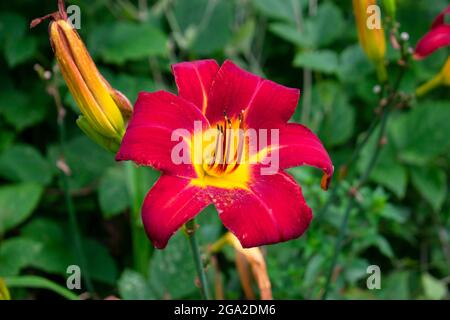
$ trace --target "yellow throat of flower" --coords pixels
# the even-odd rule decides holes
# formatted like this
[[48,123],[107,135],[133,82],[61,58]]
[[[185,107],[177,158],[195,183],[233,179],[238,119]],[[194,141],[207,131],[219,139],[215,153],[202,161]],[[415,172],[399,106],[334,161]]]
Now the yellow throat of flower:
[[191,152],[192,158],[198,177],[192,181],[193,184],[201,187],[205,187],[209,186],[228,189],[234,189],[236,188],[247,189],[248,182],[250,177],[250,172],[248,154],[248,141],[245,132],[243,120],[244,115],[242,111],[237,118],[230,118],[224,113],[223,121],[218,122],[210,129],[200,133],[195,134],[191,146]]

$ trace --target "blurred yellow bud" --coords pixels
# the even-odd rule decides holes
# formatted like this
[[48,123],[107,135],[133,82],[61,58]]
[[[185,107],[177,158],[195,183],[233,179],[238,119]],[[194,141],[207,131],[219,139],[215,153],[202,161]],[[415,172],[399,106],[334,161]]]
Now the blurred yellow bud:
[[393,19],[395,19],[396,13],[396,0],[383,0],[383,6],[385,10],[387,15]]
[[437,75],[427,82],[419,87],[416,91],[416,95],[420,97],[439,86],[443,85],[446,86],[450,86],[450,56],[449,56],[440,72]]
[[376,0],[353,0],[353,9],[357,27],[358,37],[361,46],[369,59],[373,62],[376,67],[379,81],[383,82],[387,80],[387,75],[384,61],[386,50],[386,43],[384,31],[381,20],[381,12]]
[[7,287],[5,282],[1,277],[0,280],[0,300],[10,300],[11,298]]
[[101,75],[78,34],[68,21],[62,18],[58,18],[51,22],[49,30],[51,43],[61,72],[68,87],[84,118],[77,123],[88,136],[98,142],[100,138],[110,140],[114,140],[119,145],[125,131],[125,124],[131,114],[132,110],[131,104],[125,96],[112,88],[108,82]]

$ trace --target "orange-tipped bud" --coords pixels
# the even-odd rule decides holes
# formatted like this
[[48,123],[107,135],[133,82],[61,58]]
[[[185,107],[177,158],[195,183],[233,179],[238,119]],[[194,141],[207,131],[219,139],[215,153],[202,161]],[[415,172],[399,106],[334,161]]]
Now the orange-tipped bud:
[[376,0],[353,0],[353,8],[357,29],[359,41],[362,48],[368,57],[376,66],[379,80],[383,82],[387,79],[387,75],[384,63],[384,60],[386,52],[386,43],[384,31],[381,21],[381,17],[379,11]]
[[63,0],[58,0],[58,11],[36,19],[31,22],[31,27],[34,27],[46,19],[52,19],[49,28],[50,40],[54,53],[62,74],[71,94],[83,115],[77,122],[80,128],[92,139],[111,151],[117,151],[125,131],[125,125],[132,112],[132,107],[129,101],[123,94],[111,87],[99,72],[84,44],[76,31],[68,20]]
[[86,120],[93,130],[102,136],[109,139],[113,139],[120,142],[125,130],[125,123],[132,111],[131,105],[126,97],[112,88],[106,80],[102,77],[94,63],[81,39],[75,29],[65,19],[57,19],[51,22],[49,30],[51,43],[59,66],[68,88]]

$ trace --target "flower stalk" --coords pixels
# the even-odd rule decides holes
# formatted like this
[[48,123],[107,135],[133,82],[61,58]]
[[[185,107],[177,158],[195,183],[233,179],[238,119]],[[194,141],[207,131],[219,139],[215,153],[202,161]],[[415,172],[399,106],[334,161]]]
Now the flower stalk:
[[143,199],[142,195],[140,174],[139,173],[139,169],[133,163],[127,163],[126,167],[128,187],[131,203],[130,225],[131,229],[133,260],[133,268],[144,276],[148,276],[148,263],[150,258],[151,248],[144,230],[141,219],[141,208]]
[[[386,133],[388,118],[395,103],[399,87],[404,75],[407,65],[406,63],[399,63],[401,68],[397,78],[394,83],[388,97],[383,107],[379,132],[378,134],[376,147],[369,160],[367,167],[363,170],[354,187],[349,190],[349,201],[342,220],[337,236],[330,266],[326,277],[326,281],[322,297],[323,301],[327,298],[333,275],[344,237],[347,230],[349,216],[357,203],[358,190],[366,183],[377,162],[381,151],[384,145],[382,141]],[[401,62],[406,58],[406,53],[403,49],[401,52]],[[364,139],[364,144],[366,144],[369,139]]]
[[184,230],[189,240],[190,245],[192,252],[195,265],[199,280],[201,293],[203,298],[207,300],[211,300],[206,273],[204,268],[204,264],[202,260],[200,250],[197,239],[195,235],[196,231],[198,227],[196,224],[194,218],[185,224]]

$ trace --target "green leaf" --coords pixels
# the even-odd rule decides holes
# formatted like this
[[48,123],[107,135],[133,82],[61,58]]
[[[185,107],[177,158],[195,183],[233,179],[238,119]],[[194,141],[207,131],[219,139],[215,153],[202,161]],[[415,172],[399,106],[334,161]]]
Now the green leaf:
[[24,183],[22,184],[11,185],[0,187],[0,234],[20,224],[29,217],[37,206],[41,197],[43,190],[42,186],[34,183]]
[[44,105],[38,104],[36,102],[32,103],[29,97],[29,93],[17,91],[17,90],[0,91],[0,114],[2,114],[8,123],[14,126],[19,131],[20,131],[43,120],[46,114],[46,109]]
[[174,4],[174,12],[178,23],[182,33],[181,36],[185,46],[194,53],[202,55],[211,54],[222,49],[228,43],[232,37],[231,26],[233,23],[233,7],[231,1],[223,0],[210,1],[206,0],[192,0],[190,1],[176,1]]
[[[30,265],[38,269],[51,273],[67,276],[66,270],[69,265],[79,264],[73,242],[73,238],[67,225],[63,224],[59,224],[52,220],[39,218],[32,221],[22,229],[22,233],[23,237],[31,240],[41,245],[42,251],[38,256],[34,258]],[[90,275],[94,280],[111,285],[115,283],[118,275],[117,267],[115,262],[110,255],[107,248],[94,239],[83,237],[83,248],[85,252]]]
[[5,281],[8,287],[13,288],[33,288],[46,289],[52,291],[60,296],[70,300],[81,300],[76,294],[62,286],[54,282],[42,277],[36,276],[18,276],[16,277],[6,277]]
[[410,211],[406,208],[396,206],[390,203],[387,203],[384,207],[384,209],[380,212],[381,216],[382,216],[395,222],[404,224],[403,223],[407,222],[408,219],[410,215]]
[[342,82],[350,83],[354,83],[359,81],[363,79],[367,74],[373,71],[373,65],[369,61],[359,45],[357,44],[348,47],[341,52],[339,59],[339,63],[338,67],[337,74],[339,78]]
[[235,33],[225,50],[234,54],[239,53],[246,53],[250,51],[253,38],[255,33],[256,23],[254,19],[249,19],[242,25],[239,28]]
[[0,154],[0,176],[16,182],[35,182],[44,185],[50,184],[52,178],[53,172],[51,167],[45,158],[35,149],[31,146],[17,144]]
[[296,54],[293,64],[298,67],[308,68],[312,70],[329,74],[336,72],[338,64],[338,60],[337,56],[335,52],[330,50],[323,50],[321,51],[312,51],[300,52]]
[[83,245],[86,254],[87,262],[90,274],[93,279],[113,286],[116,282],[118,276],[118,272],[117,268],[116,263],[105,246],[101,244],[96,240],[88,238],[84,238]]
[[7,276],[13,276],[19,274],[20,270],[30,265],[34,259],[38,256],[41,251],[42,247],[40,244],[30,239],[17,237],[12,239],[6,240],[1,244],[0,249],[0,276],[4,277]]
[[435,300],[439,300],[443,299],[446,295],[447,291],[447,287],[445,283],[441,281],[438,280],[429,274],[427,273],[426,273],[422,275],[422,283],[426,299],[430,299]]
[[437,211],[441,208],[446,198],[447,194],[447,180],[445,171],[437,167],[425,167],[412,167],[410,171],[413,185],[419,192],[425,200],[427,200],[434,210]]
[[[408,177],[406,168],[402,164],[397,157],[398,152],[394,139],[390,138],[390,135],[388,134],[387,144],[383,146],[373,169],[369,176],[370,180],[374,181],[384,186],[394,193],[399,198],[403,198],[406,191]],[[358,168],[361,173],[366,169],[378,143],[379,129],[376,129],[373,133],[366,146],[362,149],[360,159],[358,163]]]
[[383,237],[379,235],[375,238],[374,244],[380,251],[382,254],[389,258],[393,258],[394,257],[394,253],[391,246],[387,240]]
[[146,300],[157,299],[150,287],[146,278],[139,273],[135,271],[129,269],[125,269],[118,281],[118,285],[119,293],[122,299],[129,300]]
[[344,30],[345,25],[342,13],[339,7],[331,2],[325,2],[318,7],[317,14],[306,21],[305,26],[305,32],[311,34],[312,42],[316,48],[328,46],[340,37]]
[[[115,164],[114,158],[111,153],[105,150],[93,142],[85,136],[80,134],[80,135],[65,143],[65,160],[71,171],[71,174],[69,183],[71,189],[78,189],[88,185],[99,179],[106,170]],[[60,157],[60,148],[57,146],[52,146],[48,152],[51,163],[56,163]]]
[[[172,237],[167,247],[163,250],[156,250],[150,262],[150,283],[151,287],[160,298],[167,297],[174,299],[180,299],[199,291],[195,284],[196,273],[194,263],[192,259],[190,247],[184,233],[180,231]],[[183,272],[179,271],[180,266],[183,266]]]
[[308,287],[310,287],[314,285],[323,267],[323,264],[325,260],[324,256],[320,254],[316,254],[309,260],[307,266],[306,264],[306,268],[304,278],[304,285]]
[[374,247],[378,249],[382,254],[389,258],[393,258],[394,257],[394,253],[389,243],[385,238],[380,235],[376,234],[366,234],[360,241],[354,245],[355,251],[360,252],[370,247]]
[[450,122],[447,120],[450,119],[450,103],[447,101],[422,101],[409,112],[403,114],[392,120],[392,133],[399,151],[399,158],[410,164],[422,165],[440,155],[444,154],[450,150]]
[[296,19],[295,13],[301,13],[300,11],[303,7],[305,2],[300,0],[252,0],[252,3],[255,8],[264,15],[270,18],[277,19],[285,20],[294,23]]
[[321,114],[321,124],[319,130],[319,136],[327,146],[334,146],[341,145],[349,140],[353,134],[355,123],[355,112],[353,108],[350,104],[347,96],[341,87],[337,84],[333,82],[321,82],[313,89],[313,97],[314,105],[320,106]]
[[102,177],[100,183],[98,192],[100,207],[105,218],[109,218],[118,214],[119,214],[128,208],[130,201],[127,186],[127,182],[123,166],[116,166],[108,169]]
[[366,278],[367,276],[367,268],[370,264],[365,259],[355,258],[356,259],[352,259],[350,263],[346,264],[346,266],[344,270],[345,276],[348,280],[351,283],[355,283],[361,279]]
[[93,33],[89,41],[93,48],[93,52],[98,54],[105,62],[121,65],[127,61],[165,55],[167,51],[167,37],[160,30],[149,24],[139,24],[127,22],[115,22],[114,24],[102,25],[97,28]]
[[33,267],[51,273],[66,275],[66,270],[69,265],[73,264],[73,255],[71,249],[67,247],[67,235],[61,227],[55,221],[48,219],[38,218],[33,220],[21,229],[22,237],[32,240],[38,243],[42,246],[42,251],[39,255],[35,257],[31,263]]
[[31,36],[27,33],[28,27],[28,23],[23,16],[8,12],[2,12],[0,15],[0,48],[4,49],[5,58],[9,66],[13,67],[30,59],[36,53],[37,45],[37,39]]
[[301,48],[309,48],[313,47],[313,40],[310,34],[305,32],[300,32],[297,26],[288,23],[282,22],[274,22],[269,25],[269,30],[281,38]]
[[20,39],[15,39],[7,42],[5,49],[5,57],[10,67],[13,67],[22,63],[28,60],[33,57],[36,51],[37,47],[37,42],[36,38],[27,36]]
[[410,273],[406,271],[394,271],[388,275],[388,277],[382,279],[382,290],[373,290],[373,293],[379,295],[381,299],[386,299],[407,300],[411,298],[410,277]]
[[[301,48],[315,49],[327,46],[340,37],[345,25],[341,11],[337,6],[329,2],[327,2],[319,6],[316,16],[306,17],[305,16],[303,24],[298,20],[289,18],[284,21],[271,23],[269,26],[270,31],[287,41],[292,43]],[[255,3],[260,2],[256,0]],[[292,8],[287,10],[292,10]]]
[[11,12],[0,12],[0,49],[6,44],[11,42],[16,41],[24,36],[28,29],[27,22],[24,17],[15,13]]
[[219,239],[223,230],[223,226],[220,220],[216,209],[213,205],[209,205],[197,216],[196,221],[199,226],[197,233],[198,241],[201,243],[212,243]]

